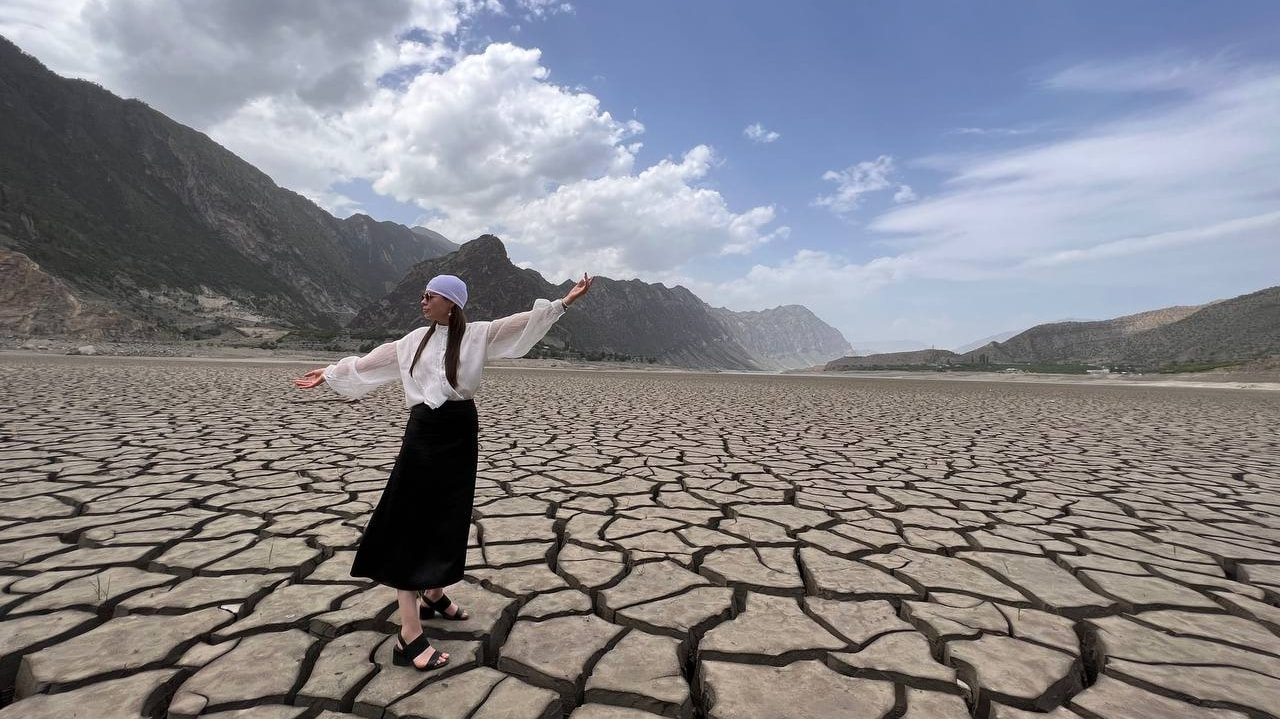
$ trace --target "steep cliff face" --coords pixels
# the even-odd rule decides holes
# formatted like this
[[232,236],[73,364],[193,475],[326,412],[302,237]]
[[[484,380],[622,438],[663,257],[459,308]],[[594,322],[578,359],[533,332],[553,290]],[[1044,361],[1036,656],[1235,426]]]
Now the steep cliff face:
[[[746,370],[759,369],[751,353],[734,339],[708,307],[685,288],[597,278],[588,300],[575,307],[554,326],[546,341],[550,345],[586,355],[613,355],[688,367]],[[564,296],[573,283],[551,284],[534,271],[512,265],[499,238],[487,235],[464,244],[458,252],[419,264],[385,297],[363,309],[349,325],[353,332],[400,334],[422,323],[418,302],[424,284],[435,274],[456,274],[468,282],[470,297],[465,311],[469,320],[493,319],[529,309],[537,298],[553,299]]]
[[[596,351],[651,358],[663,363],[681,366],[742,370],[762,370],[751,352],[738,341],[706,304],[684,287],[668,288],[661,284],[649,284],[639,280],[619,281],[602,278],[593,288],[590,306],[584,305],[582,319],[567,326],[571,342]],[[571,286],[566,283],[559,288],[561,294]]]
[[440,257],[458,250],[460,246],[434,230],[420,226],[416,226],[410,229],[425,244],[428,254],[427,258]]
[[368,278],[375,296],[390,291],[416,263],[455,251],[458,247],[441,236],[425,228],[410,228],[390,221],[378,221],[365,214],[356,214],[339,222],[336,233],[340,247],[357,273]]
[[713,314],[718,317],[732,336],[751,353],[756,364],[763,368],[780,370],[806,368],[823,364],[830,360],[850,354],[853,348],[838,330],[826,324],[805,307],[798,305],[787,305],[763,311],[737,312],[721,308],[712,308]]
[[0,37],[0,193],[0,247],[22,253],[77,294],[99,298],[148,327],[163,331],[208,321],[232,305],[243,317],[289,325],[336,327],[430,253],[430,244],[407,228],[358,219],[341,222],[301,196],[287,190],[204,135],[175,122],[137,101],[121,99],[90,83],[60,78]]
[[41,270],[39,266],[21,253],[0,249],[0,333],[19,336],[73,335],[89,339],[105,340],[138,335],[145,332],[143,324],[118,312],[78,297],[62,283]]

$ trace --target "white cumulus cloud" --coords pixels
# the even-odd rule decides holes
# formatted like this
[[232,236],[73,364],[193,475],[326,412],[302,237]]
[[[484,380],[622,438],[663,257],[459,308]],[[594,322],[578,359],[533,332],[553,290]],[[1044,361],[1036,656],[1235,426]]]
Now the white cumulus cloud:
[[[0,32],[42,59],[57,72],[92,79],[120,95],[139,98],[184,123],[201,126],[224,118],[248,103],[267,97],[285,97],[323,109],[347,106],[374,91],[379,75],[398,64],[402,45],[431,44],[457,31],[464,19],[492,4],[470,0],[368,0],[358,3],[315,3],[308,0],[277,0],[261,3],[222,0],[21,0],[0,10]],[[408,31],[417,30],[421,39],[406,38]]]
[[87,77],[122,95],[140,97],[156,108],[202,130],[291,189],[302,192],[338,215],[359,207],[340,187],[349,182],[367,182],[379,193],[420,207],[433,226],[462,241],[485,231],[500,233],[525,259],[554,274],[568,267],[557,262],[563,252],[620,276],[667,271],[692,259],[745,252],[786,233],[769,205],[737,211],[706,180],[717,164],[711,149],[697,144],[682,157],[635,168],[643,124],[613,116],[588,89],[555,84],[539,50],[502,43],[474,45],[469,23],[483,14],[516,15],[530,21],[573,11],[572,3],[550,0],[371,0],[359,3],[315,3],[305,0],[251,3],[228,0],[16,0],[0,9],[0,29],[58,71]]
[[549,82],[538,51],[494,43],[481,54],[469,56],[443,73],[420,73],[402,93],[383,92],[358,114],[364,137],[375,138],[375,189],[394,198],[449,213],[487,215],[543,196],[553,187],[584,178],[629,173],[635,157],[624,141],[644,130],[638,122],[617,122],[590,93],[569,91]]
[[433,228],[462,241],[490,231],[508,240],[514,256],[552,277],[566,278],[585,268],[611,276],[628,277],[659,273],[699,258],[745,253],[788,231],[774,226],[775,211],[766,205],[735,212],[719,191],[701,185],[717,163],[710,147],[696,146],[678,161],[663,160],[647,168],[635,169],[636,138],[645,130],[639,122],[615,120],[590,93],[553,84],[537,50],[494,43],[444,69],[419,72],[400,87],[379,89],[367,101],[336,114],[285,100],[250,103],[210,131],[214,137],[270,171],[277,180],[306,194],[335,212],[352,209],[329,185],[353,179],[367,179],[378,192],[421,207]]
[[700,257],[746,253],[769,240],[786,234],[787,228],[767,229],[775,219],[774,208],[765,206],[734,213],[719,192],[696,185],[714,166],[714,154],[708,147],[698,146],[687,152],[680,161],[664,160],[638,173],[583,180],[561,186],[544,198],[519,205],[498,219],[499,228],[531,258],[530,262],[555,279],[565,279],[586,268],[614,277],[653,276]]

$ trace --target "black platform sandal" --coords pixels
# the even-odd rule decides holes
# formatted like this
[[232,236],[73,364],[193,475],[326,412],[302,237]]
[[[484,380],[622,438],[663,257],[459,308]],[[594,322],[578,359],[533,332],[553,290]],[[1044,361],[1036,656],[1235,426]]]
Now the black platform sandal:
[[438,613],[443,619],[451,621],[464,621],[470,618],[470,614],[460,606],[452,616],[446,612],[453,602],[447,595],[443,595],[437,600],[433,601],[428,599],[425,591],[419,592],[419,596],[426,606],[419,606],[419,616],[421,620],[431,619]]
[[[397,631],[397,640],[396,645],[393,649],[392,661],[395,666],[409,666],[420,672],[431,671],[447,664],[448,660],[439,650],[435,650],[430,644],[424,632],[413,641],[406,644],[402,636]],[[420,667],[414,663],[414,659],[429,650],[435,651],[434,655],[425,667]]]

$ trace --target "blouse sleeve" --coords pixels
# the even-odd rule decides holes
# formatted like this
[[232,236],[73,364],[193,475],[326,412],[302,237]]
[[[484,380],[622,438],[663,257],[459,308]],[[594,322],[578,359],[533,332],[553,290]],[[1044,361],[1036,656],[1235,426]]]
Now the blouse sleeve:
[[486,358],[514,358],[523,356],[540,340],[544,337],[554,323],[564,314],[565,310],[562,300],[549,301],[540,299],[535,302],[532,310],[491,321],[488,328]]
[[333,390],[344,396],[358,399],[368,394],[378,387],[399,378],[399,371],[396,342],[390,342],[379,346],[363,357],[345,357],[335,364],[327,366],[324,372],[325,381]]

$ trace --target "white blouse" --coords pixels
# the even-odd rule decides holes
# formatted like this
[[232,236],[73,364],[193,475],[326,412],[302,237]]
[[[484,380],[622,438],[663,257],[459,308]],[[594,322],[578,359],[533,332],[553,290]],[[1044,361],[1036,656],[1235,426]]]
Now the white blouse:
[[492,358],[512,358],[524,356],[566,311],[562,300],[549,301],[539,298],[532,310],[491,321],[468,322],[461,345],[456,377],[458,386],[453,388],[446,379],[445,354],[448,332],[447,326],[439,325],[423,351],[411,377],[408,370],[427,327],[418,328],[399,340],[381,345],[362,357],[347,357],[324,369],[325,382],[335,391],[347,397],[360,398],[382,385],[399,378],[404,388],[407,408],[423,403],[434,409],[447,401],[472,399],[479,386],[485,361]]

